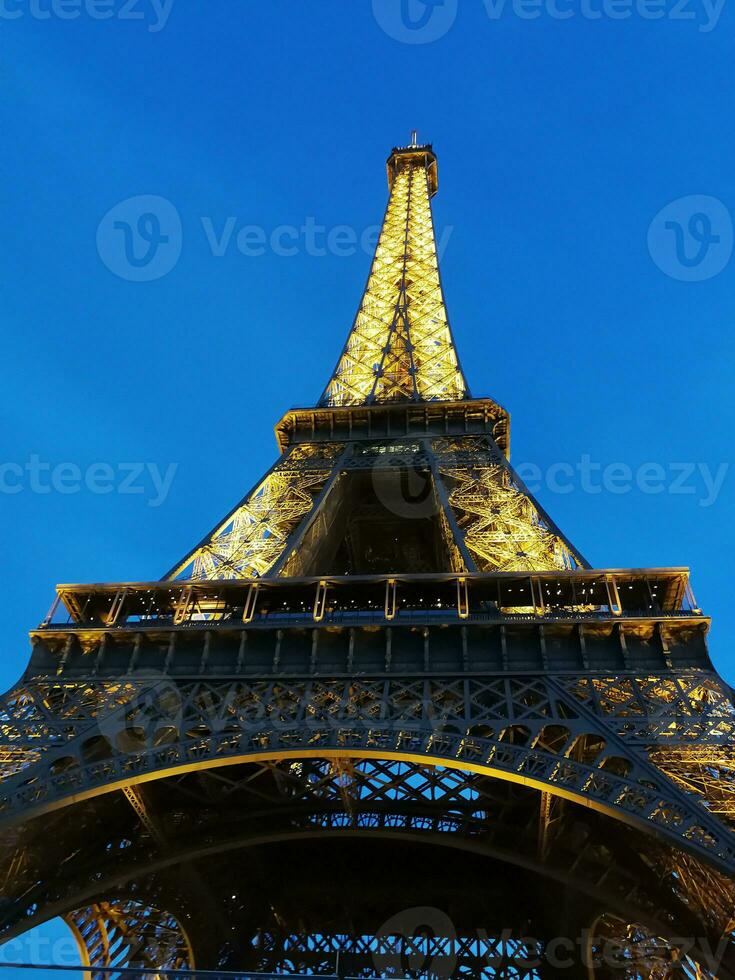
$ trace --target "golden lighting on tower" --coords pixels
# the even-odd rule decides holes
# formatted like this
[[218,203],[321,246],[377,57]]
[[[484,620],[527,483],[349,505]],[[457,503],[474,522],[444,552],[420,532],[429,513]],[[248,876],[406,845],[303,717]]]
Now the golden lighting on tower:
[[390,198],[367,286],[345,348],[322,399],[323,405],[338,406],[410,400],[458,400],[468,397],[468,389],[458,362],[446,312],[440,278],[430,198],[436,189],[436,158],[428,147],[410,147],[394,152],[389,161]]
[[[334,525],[334,493],[360,465],[360,439],[392,435],[393,420],[381,421],[380,412],[425,408],[421,418],[404,423],[414,434],[418,424],[449,434],[472,419],[482,419],[484,435],[470,437],[412,438],[401,451],[406,458],[393,462],[404,475],[428,465],[448,570],[472,572],[568,570],[585,564],[524,487],[507,462],[507,412],[488,400],[472,400],[458,361],[447,316],[440,278],[431,203],[438,186],[436,157],[430,146],[418,146],[415,139],[410,146],[394,149],[388,160],[389,202],[364,295],[342,355],[316,409],[306,411],[306,433],[300,428],[294,445],[285,444],[283,457],[239,505],[166,577],[214,580],[288,576],[307,529],[312,540]],[[382,458],[404,444],[388,439],[379,444],[372,475],[375,487]],[[315,437],[317,425],[328,430],[325,442]],[[494,423],[487,423],[487,411],[497,413]],[[305,559],[299,565],[301,575],[309,565]],[[325,510],[332,514],[329,522],[323,520]],[[370,506],[363,493],[362,506]],[[364,426],[361,436],[354,426]]]

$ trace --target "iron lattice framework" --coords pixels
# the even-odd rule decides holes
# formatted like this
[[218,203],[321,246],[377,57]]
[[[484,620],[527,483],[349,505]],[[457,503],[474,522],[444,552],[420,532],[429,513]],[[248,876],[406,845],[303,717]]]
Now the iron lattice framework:
[[454,401],[468,397],[469,392],[456,355],[442,292],[430,200],[437,187],[436,158],[429,147],[415,147],[392,155],[388,164],[390,196],[369,279],[353,326],[335,371],[321,399],[321,405],[338,406],[410,400]]
[[50,613],[32,634],[32,657],[21,681],[0,702],[0,938],[11,938],[58,915],[70,923],[88,967],[240,970],[349,976],[662,978],[735,977],[735,706],[706,653],[707,620],[692,598],[687,569],[592,569],[530,493],[509,462],[509,415],[491,399],[471,399],[455,350],[441,290],[430,201],[438,186],[436,155],[413,143],[388,158],[389,204],[364,296],[335,372],[316,407],[289,410],[275,428],[281,457],[241,502],[159,582],[60,586]]

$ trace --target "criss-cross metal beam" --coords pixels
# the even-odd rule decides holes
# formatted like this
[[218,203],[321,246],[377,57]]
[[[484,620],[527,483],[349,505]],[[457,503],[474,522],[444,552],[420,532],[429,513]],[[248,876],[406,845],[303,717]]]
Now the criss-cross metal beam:
[[395,149],[389,160],[390,197],[367,285],[355,321],[339,361],[319,403],[328,406],[421,400],[451,401],[468,397],[469,390],[458,361],[446,311],[440,276],[430,198],[436,190],[436,158],[430,146]]

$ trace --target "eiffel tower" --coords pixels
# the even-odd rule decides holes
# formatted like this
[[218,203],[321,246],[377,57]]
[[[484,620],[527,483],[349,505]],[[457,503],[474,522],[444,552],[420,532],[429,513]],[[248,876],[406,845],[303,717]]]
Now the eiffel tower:
[[472,397],[453,342],[439,272],[430,199],[438,189],[437,155],[415,139],[388,158],[389,201],[364,295],[333,374],[315,407],[290,409],[276,425],[279,459],[234,509],[158,582],[58,586],[50,614],[30,634],[32,649],[25,675],[0,703],[0,940],[7,941],[58,916],[70,924],[90,977],[115,976],[114,969],[411,977],[735,978],[735,792],[732,694],[711,665],[706,643],[709,621],[695,604],[686,568],[600,569],[591,567],[523,484],[509,462],[509,415],[495,400]]

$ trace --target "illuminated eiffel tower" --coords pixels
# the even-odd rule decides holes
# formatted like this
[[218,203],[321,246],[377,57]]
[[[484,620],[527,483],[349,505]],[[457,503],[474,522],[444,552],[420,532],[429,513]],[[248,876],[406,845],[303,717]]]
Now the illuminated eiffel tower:
[[0,941],[61,915],[72,927],[92,976],[109,967],[356,976],[648,978],[734,976],[735,859],[734,707],[706,652],[708,620],[694,604],[686,569],[593,570],[531,495],[509,463],[509,416],[493,399],[471,397],[452,339],[439,275],[431,206],[438,184],[436,155],[415,140],[388,157],[389,202],[366,289],[338,364],[316,407],[289,410],[275,428],[281,456],[272,468],[202,542],[156,583],[59,586],[50,615],[31,633],[32,653],[23,678],[0,702]]

